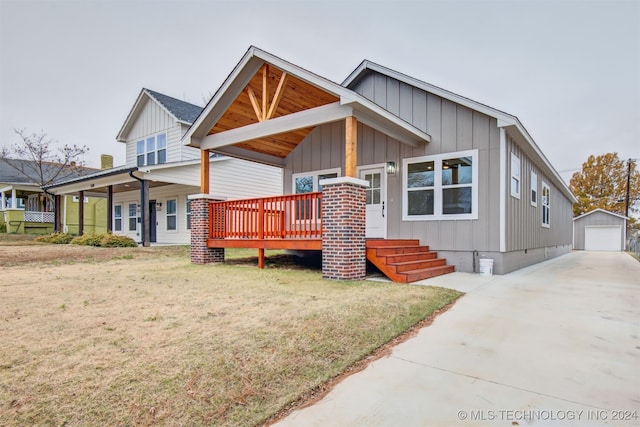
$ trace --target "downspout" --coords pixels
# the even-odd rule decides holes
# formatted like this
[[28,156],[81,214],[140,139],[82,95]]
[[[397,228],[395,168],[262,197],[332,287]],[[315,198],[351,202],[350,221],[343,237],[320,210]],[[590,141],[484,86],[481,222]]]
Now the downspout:
[[145,180],[137,177],[133,174],[134,170],[130,170],[129,173],[130,177],[140,182],[140,202],[141,210],[140,214],[141,218],[141,244],[146,247],[151,246],[147,238],[146,240],[146,225],[144,220],[146,211],[145,202],[144,204],[145,196]]

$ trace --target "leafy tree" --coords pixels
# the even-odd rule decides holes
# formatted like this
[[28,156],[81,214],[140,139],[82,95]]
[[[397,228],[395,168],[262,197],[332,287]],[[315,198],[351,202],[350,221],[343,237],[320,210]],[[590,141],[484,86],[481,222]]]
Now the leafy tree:
[[0,150],[0,160],[16,171],[26,179],[26,181],[42,187],[52,183],[58,179],[73,176],[83,175],[84,165],[82,157],[89,149],[86,145],[82,146],[65,144],[61,147],[44,133],[38,134],[33,133],[29,134],[24,130],[13,129],[15,133],[20,137],[20,141]]
[[[582,170],[573,174],[570,181],[570,188],[579,201],[573,207],[574,215],[578,216],[597,208],[604,209],[624,216],[627,193],[627,176],[629,163],[619,159],[618,154],[614,152],[596,156],[591,155],[582,166]],[[640,174],[632,160],[630,164],[631,169],[629,195],[629,214],[640,211],[633,203],[640,199]]]

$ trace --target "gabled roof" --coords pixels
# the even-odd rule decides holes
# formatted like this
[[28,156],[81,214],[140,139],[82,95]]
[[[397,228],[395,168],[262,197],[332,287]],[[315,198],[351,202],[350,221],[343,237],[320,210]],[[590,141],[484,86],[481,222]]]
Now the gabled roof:
[[126,142],[126,136],[148,100],[154,101],[178,122],[187,125],[191,125],[202,111],[202,107],[177,99],[143,87],[140,93],[121,128],[116,138],[120,142]]
[[[201,114],[182,138],[183,144],[229,153],[231,148],[260,153],[262,162],[277,164],[317,125],[334,121],[350,116],[356,117],[359,121],[400,141],[415,146],[430,140],[429,135],[357,93],[351,90],[252,46],[246,53],[206,106]],[[283,97],[272,119],[260,122],[255,116],[250,99],[245,93],[249,88],[261,94],[261,70],[265,64],[271,67],[267,72],[269,81],[282,81],[283,73],[287,74]],[[278,147],[285,149],[277,152]]]
[[180,122],[186,124],[192,124],[196,119],[202,110],[202,107],[171,97],[149,89],[143,89],[159,102],[163,106]]
[[577,200],[565,182],[549,161],[520,121],[518,117],[457,94],[383,66],[365,59],[342,83],[345,87],[352,87],[369,72],[374,72],[385,75],[394,79],[469,108],[496,119],[498,127],[513,130],[520,140],[530,148],[531,153],[537,157],[547,169],[555,183],[566,196],[575,203]]
[[612,212],[599,208],[593,210],[583,214],[577,217],[573,218],[573,221],[583,218],[594,213],[599,212],[606,214],[607,214],[620,218],[620,219],[629,220],[629,217]]
[[[13,184],[27,184],[38,185],[42,178],[45,182],[55,177],[54,182],[59,182],[64,180],[82,176],[97,170],[92,168],[67,166],[60,171],[61,164],[49,162],[43,162],[41,169],[36,162],[31,160],[15,159],[0,159],[0,183]],[[42,168],[43,177],[38,176]],[[54,176],[59,172],[58,176]]]

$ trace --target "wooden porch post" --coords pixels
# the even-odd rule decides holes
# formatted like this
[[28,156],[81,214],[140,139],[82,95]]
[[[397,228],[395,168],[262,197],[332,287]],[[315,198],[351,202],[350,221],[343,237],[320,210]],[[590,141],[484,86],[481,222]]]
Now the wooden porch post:
[[84,191],[80,191],[79,193],[78,200],[78,217],[79,215],[78,224],[78,235],[81,236],[84,234]]
[[63,232],[62,223],[62,203],[63,197],[67,196],[55,195],[54,216],[54,232]]
[[356,178],[357,156],[357,119],[352,116],[346,118],[345,129],[346,133],[345,138],[346,143],[345,146],[345,176]]
[[201,150],[201,161],[200,178],[201,176],[200,185],[200,194],[209,194],[210,168],[209,150]]

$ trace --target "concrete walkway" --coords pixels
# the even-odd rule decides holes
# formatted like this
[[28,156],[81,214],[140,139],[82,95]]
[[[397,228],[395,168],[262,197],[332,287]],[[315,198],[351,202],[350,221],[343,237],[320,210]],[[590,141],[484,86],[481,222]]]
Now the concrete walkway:
[[320,402],[296,412],[275,425],[279,427],[298,426],[510,426],[514,425],[563,426],[640,425],[640,263],[625,253],[576,252],[504,276],[482,277],[478,275],[458,273],[427,280],[424,284],[454,288],[467,292],[452,309],[437,318],[432,325],[421,330],[417,336],[396,347],[390,356],[374,362],[370,366],[340,383]]

